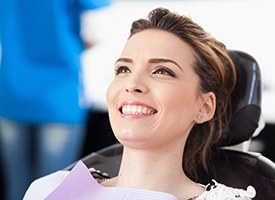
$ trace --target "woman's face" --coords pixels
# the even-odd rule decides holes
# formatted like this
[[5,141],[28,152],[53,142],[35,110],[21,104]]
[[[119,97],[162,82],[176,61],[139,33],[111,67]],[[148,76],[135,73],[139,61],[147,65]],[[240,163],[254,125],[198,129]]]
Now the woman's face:
[[192,48],[186,43],[174,35],[168,32],[160,30],[144,30],[131,37],[127,42],[120,57],[115,64],[115,77],[108,89],[107,94],[107,98],[110,121],[114,132],[119,141],[125,145],[131,145],[137,148],[157,148],[161,145],[170,144],[177,142],[183,144],[195,122],[195,116],[199,111],[202,104],[202,100],[199,90],[199,79],[193,69],[194,56]]

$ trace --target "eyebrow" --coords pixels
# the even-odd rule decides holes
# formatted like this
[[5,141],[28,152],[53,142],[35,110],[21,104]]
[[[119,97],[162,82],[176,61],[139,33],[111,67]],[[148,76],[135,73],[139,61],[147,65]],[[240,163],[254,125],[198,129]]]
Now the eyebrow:
[[117,59],[115,63],[120,62],[121,62],[133,63],[133,60],[129,58],[121,58]]
[[172,63],[176,65],[179,69],[183,71],[183,68],[176,62],[174,60],[161,58],[151,58],[153,59],[149,59],[149,63]]
[[[162,58],[152,58],[147,62],[152,63],[172,63],[176,65],[179,69],[183,71],[183,68],[176,62],[174,60]],[[119,62],[133,63],[133,60],[129,58],[120,58],[118,59],[117,59],[116,63]]]

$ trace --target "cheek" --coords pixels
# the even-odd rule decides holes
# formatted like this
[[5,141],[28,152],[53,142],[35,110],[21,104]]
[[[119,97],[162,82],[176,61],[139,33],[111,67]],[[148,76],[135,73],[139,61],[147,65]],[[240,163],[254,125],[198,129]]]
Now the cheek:
[[193,90],[187,87],[179,87],[173,88],[168,88],[164,94],[159,92],[158,96],[160,100],[161,98],[162,104],[164,111],[177,116],[178,117],[182,116],[183,117],[191,117],[195,111],[195,110],[197,99],[196,95]]
[[108,112],[109,118],[111,125],[112,125],[115,118],[114,115],[115,110],[115,106],[116,92],[117,94],[116,89],[116,87],[115,87],[113,82],[112,82],[107,89],[106,95],[106,99],[108,108]]
[[116,120],[117,116],[117,104],[119,95],[121,90],[119,85],[114,82],[112,82],[107,89],[106,95],[106,99],[108,107],[108,110],[109,118],[112,125],[114,120],[115,122]]
[[117,91],[118,89],[119,88],[115,87],[115,83],[113,82],[112,82],[107,89],[106,95],[106,99],[108,106],[109,106],[114,103],[114,100],[117,95]]

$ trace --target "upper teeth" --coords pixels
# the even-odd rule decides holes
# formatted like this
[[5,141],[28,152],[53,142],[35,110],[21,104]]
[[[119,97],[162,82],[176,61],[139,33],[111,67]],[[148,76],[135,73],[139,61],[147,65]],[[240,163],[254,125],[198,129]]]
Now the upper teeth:
[[122,113],[125,114],[143,114],[147,115],[155,113],[154,112],[154,110],[147,107],[135,105],[126,105],[122,107]]

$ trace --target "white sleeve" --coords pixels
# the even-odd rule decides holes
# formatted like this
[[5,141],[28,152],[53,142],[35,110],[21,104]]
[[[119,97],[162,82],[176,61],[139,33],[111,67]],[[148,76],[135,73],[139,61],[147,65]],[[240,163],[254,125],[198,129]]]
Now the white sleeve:
[[35,180],[36,181],[32,182],[25,194],[23,198],[23,200],[41,200],[46,198],[56,187],[60,185],[60,184],[65,178],[69,173],[69,171],[58,171],[53,173]]

